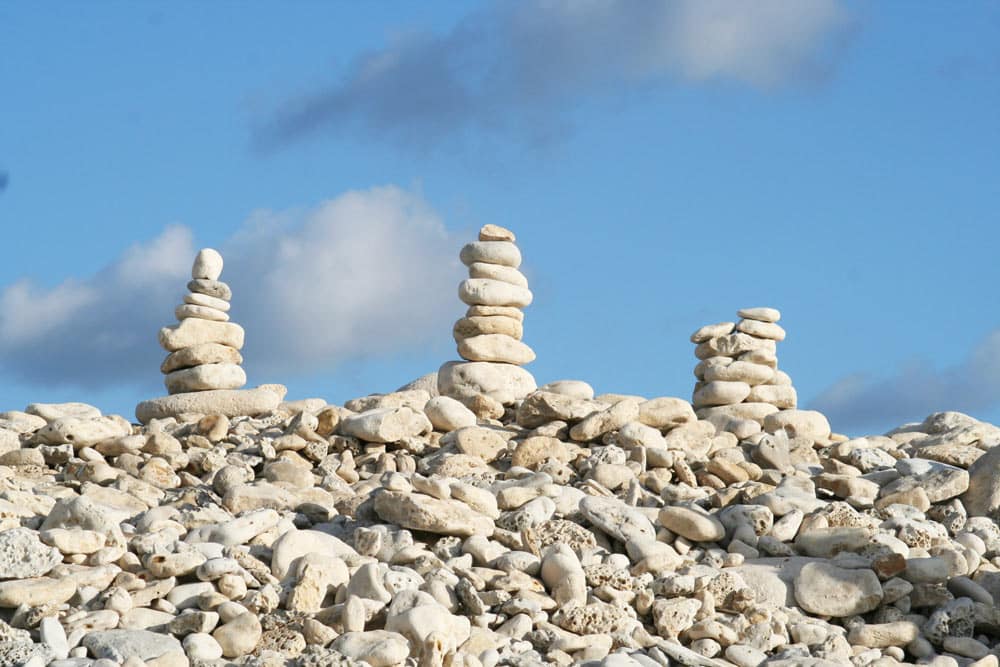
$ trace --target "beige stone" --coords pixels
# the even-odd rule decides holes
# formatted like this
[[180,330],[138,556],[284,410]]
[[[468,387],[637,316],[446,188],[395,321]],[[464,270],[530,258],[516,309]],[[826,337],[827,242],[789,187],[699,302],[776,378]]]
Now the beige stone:
[[460,283],[458,293],[460,299],[469,306],[479,305],[523,308],[531,304],[533,296],[529,289],[497,280],[481,278],[470,278]]
[[390,491],[383,491],[375,496],[375,512],[384,520],[408,529],[424,531],[439,534],[467,537],[473,535],[492,535],[494,525],[490,518],[473,510],[466,504],[452,500],[443,500],[417,493],[407,494]]
[[749,320],[754,320],[764,322],[776,322],[780,320],[781,315],[779,310],[767,307],[742,308],[737,313],[739,317]]
[[458,342],[463,339],[486,334],[501,334],[506,335],[517,340],[521,340],[523,336],[523,324],[515,318],[503,316],[490,316],[486,317],[468,317],[457,320],[453,328],[454,339]]
[[239,365],[228,363],[213,363],[200,365],[171,372],[165,376],[165,384],[169,393],[174,394],[210,390],[229,390],[238,389],[246,383],[246,373]]
[[459,400],[466,398],[474,398],[481,393],[505,405],[509,405],[535,391],[537,386],[531,373],[518,366],[507,364],[496,364],[485,362],[446,362],[438,371],[438,388],[441,395],[450,396]]
[[692,343],[699,344],[714,338],[727,335],[733,332],[735,323],[731,322],[721,322],[723,323],[713,324],[703,326],[690,335],[690,340]]
[[512,242],[516,241],[515,234],[509,229],[493,224],[485,224],[480,230],[478,236],[478,241],[503,241]]
[[226,312],[210,307],[188,304],[186,303],[175,307],[175,317],[180,321],[191,318],[221,322],[228,322],[230,318]]
[[232,322],[218,322],[194,318],[188,318],[176,325],[162,328],[159,333],[159,342],[162,347],[171,352],[185,348],[206,343],[216,343],[238,349],[243,348],[245,333],[241,326]]
[[501,265],[516,268],[520,266],[522,260],[520,251],[514,243],[507,241],[480,241],[467,244],[460,250],[460,260],[467,266],[478,262]]
[[744,319],[737,323],[736,328],[739,331],[758,338],[768,339],[778,341],[783,341],[786,336],[785,330],[778,324],[749,319]]
[[165,374],[181,369],[194,367],[203,364],[242,364],[243,358],[239,351],[234,348],[215,343],[207,343],[178,350],[168,355],[161,365],[161,372]]
[[188,414],[220,414],[228,417],[245,416],[254,416],[276,409],[287,391],[283,385],[271,384],[248,390],[220,390],[184,393],[149,400],[136,405],[136,416],[138,421],[145,424],[154,419],[160,419]]
[[469,278],[481,278],[497,280],[521,287],[528,288],[528,280],[519,270],[511,267],[497,264],[491,264],[480,262],[475,262],[469,266]]
[[703,512],[680,506],[669,506],[661,509],[658,516],[659,523],[665,528],[689,540],[697,542],[713,542],[722,539],[725,535],[725,527],[717,518]]
[[720,405],[729,405],[742,402],[750,394],[751,388],[746,382],[713,381],[706,383],[694,393],[693,402],[695,408]]
[[524,365],[532,362],[535,358],[535,353],[529,346],[514,338],[503,334],[484,334],[462,339],[458,343],[458,352],[461,357],[470,361],[505,363]]
[[214,249],[210,248],[202,248],[197,254],[192,267],[192,279],[199,280],[218,280],[223,270],[224,262],[220,253]]

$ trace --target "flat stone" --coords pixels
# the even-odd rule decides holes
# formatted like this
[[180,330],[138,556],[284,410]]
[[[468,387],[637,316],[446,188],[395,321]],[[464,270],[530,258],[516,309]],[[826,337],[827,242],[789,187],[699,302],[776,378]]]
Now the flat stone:
[[581,514],[589,521],[607,534],[624,543],[632,539],[641,540],[656,540],[656,530],[652,523],[643,512],[615,498],[588,496],[581,501],[579,506]]
[[171,635],[142,630],[113,629],[87,633],[82,642],[89,652],[98,659],[103,658],[114,660],[120,663],[133,656],[145,660],[155,659],[169,652],[183,650],[181,643]]
[[17,608],[23,604],[32,607],[39,607],[49,604],[60,604],[67,601],[76,593],[77,584],[70,578],[56,579],[43,577],[41,578],[31,578],[0,582],[0,607],[7,608]]
[[198,414],[202,415],[217,414],[229,417],[258,415],[275,409],[284,397],[287,390],[283,385],[270,384],[247,390],[215,390],[183,393],[152,399],[139,403],[136,408],[136,416],[139,422],[144,424],[154,419],[161,419],[189,414]]
[[458,342],[463,339],[486,334],[501,334],[506,335],[517,340],[521,340],[523,336],[523,326],[522,322],[512,317],[500,316],[492,316],[468,317],[457,320],[453,328],[454,339]]
[[469,278],[485,278],[504,282],[521,287],[528,288],[528,280],[518,269],[497,264],[492,264],[480,262],[475,262],[469,266]]
[[223,312],[227,312],[231,309],[231,305],[228,300],[196,292],[190,292],[184,296],[183,300],[185,304],[200,306],[214,309]]
[[472,398],[480,394],[485,395],[505,405],[512,404],[536,390],[537,386],[531,373],[520,367],[508,364],[495,364],[487,362],[460,362],[454,361],[445,363],[438,371],[438,385],[439,393],[460,400],[464,398]]
[[693,409],[689,402],[675,397],[658,397],[639,403],[639,410],[638,421],[648,426],[662,430],[668,430],[686,423],[695,422],[697,418]]
[[775,376],[775,370],[768,366],[742,361],[734,361],[726,365],[714,364],[706,365],[703,378],[705,382],[720,381],[743,382],[752,386],[759,385],[769,382]]
[[781,316],[780,311],[776,309],[767,307],[754,307],[752,308],[745,308],[738,311],[738,316],[744,319],[771,323],[779,321]]
[[794,590],[795,598],[801,608],[810,613],[839,618],[863,614],[876,609],[881,602],[883,594],[881,584],[873,571],[866,569],[846,569],[824,562],[815,562],[804,565],[795,579]]
[[713,542],[722,539],[725,535],[725,527],[717,518],[711,515],[685,507],[677,506],[669,506],[661,509],[658,516],[659,523],[665,528],[689,540],[696,542]]
[[699,344],[707,341],[711,339],[731,334],[734,330],[735,322],[721,322],[721,323],[706,325],[701,327],[691,334],[690,339],[691,343]]
[[778,324],[749,319],[744,319],[737,323],[736,330],[755,337],[779,341],[783,341],[786,336],[785,330]]
[[31,403],[25,409],[26,414],[39,417],[48,422],[63,418],[74,418],[84,420],[96,419],[103,415],[98,408],[88,404],[77,402],[69,402],[65,403]]
[[466,311],[466,318],[481,317],[508,317],[523,322],[524,318],[524,313],[520,308],[509,306],[500,306],[472,305]]
[[591,415],[609,408],[608,404],[595,401],[591,399],[576,397],[541,389],[526,396],[518,407],[516,418],[518,425],[527,428],[535,428],[554,421],[577,422]]
[[172,352],[185,348],[206,343],[216,343],[237,349],[241,349],[244,343],[245,333],[241,326],[232,322],[219,322],[195,318],[188,318],[175,325],[162,328],[159,333],[159,341],[161,346],[168,351]]
[[120,416],[86,419],[71,417],[62,417],[51,421],[36,433],[38,440],[45,444],[56,445],[66,443],[72,443],[75,449],[92,446],[104,441],[130,434],[131,429]]
[[472,306],[478,305],[523,308],[531,304],[533,297],[532,292],[527,288],[514,285],[502,281],[482,278],[470,278],[460,282],[458,294],[463,303]]
[[22,579],[40,577],[46,574],[62,561],[62,555],[59,550],[42,543],[36,531],[26,528],[14,528],[0,532],[0,579]]
[[180,321],[190,318],[222,322],[228,322],[230,318],[228,313],[218,309],[199,305],[185,303],[175,307],[175,318]]
[[239,365],[228,363],[211,363],[178,370],[168,373],[165,377],[165,384],[169,393],[174,394],[212,390],[231,390],[238,389],[246,383],[246,373]]
[[461,357],[470,361],[505,363],[520,365],[528,364],[535,360],[536,356],[533,350],[526,344],[510,336],[502,334],[485,334],[462,339],[458,343],[458,352]]
[[206,364],[242,364],[243,358],[239,351],[234,348],[216,343],[206,343],[178,350],[168,355],[161,365],[160,371],[165,374],[178,370]]
[[231,299],[232,293],[228,284],[217,280],[195,279],[187,282],[187,288],[190,292],[195,293],[202,294],[227,301]]
[[478,241],[505,241],[512,242],[516,241],[515,234],[510,230],[501,226],[493,224],[485,224],[480,230],[478,236]]
[[754,421],[763,425],[767,417],[779,411],[777,407],[768,403],[761,403],[754,402],[701,408],[696,410],[696,414],[699,419],[715,421],[719,419],[742,419]]
[[198,251],[192,267],[192,278],[196,280],[218,280],[223,269],[224,263],[222,256],[219,252],[211,248],[205,248]]
[[480,241],[467,244],[460,250],[460,259],[467,267],[477,262],[507,266],[518,269],[522,260],[520,251],[514,243],[507,241]]
[[383,520],[411,530],[419,530],[437,534],[465,537],[473,535],[491,535],[494,528],[493,520],[473,510],[467,504],[453,500],[444,500],[417,493],[408,494],[390,491],[384,491],[375,496],[375,511]]
[[695,350],[695,354],[698,359],[704,359],[715,356],[723,356],[736,357],[741,354],[751,351],[762,350],[773,353],[776,348],[775,341],[757,338],[741,332],[713,338],[698,345]]

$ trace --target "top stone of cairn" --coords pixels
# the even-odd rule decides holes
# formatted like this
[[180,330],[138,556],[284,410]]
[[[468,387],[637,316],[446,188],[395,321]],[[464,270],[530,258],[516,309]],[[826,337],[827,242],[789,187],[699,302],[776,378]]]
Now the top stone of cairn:
[[224,263],[221,254],[217,251],[211,248],[204,248],[199,251],[194,261],[192,268],[192,278],[196,280],[200,279],[216,281],[221,275]]

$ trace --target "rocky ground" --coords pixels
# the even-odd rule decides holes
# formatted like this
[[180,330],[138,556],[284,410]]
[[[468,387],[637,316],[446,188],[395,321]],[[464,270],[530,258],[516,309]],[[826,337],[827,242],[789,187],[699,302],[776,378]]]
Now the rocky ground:
[[83,404],[40,405],[0,414],[0,665],[71,667],[218,665],[525,665],[586,663],[608,665],[996,665],[1000,632],[1000,527],[1000,429],[958,413],[940,413],[882,436],[851,439],[834,434],[819,413],[789,409],[743,439],[700,419],[685,399],[597,395],[585,383],[570,381],[543,386],[494,419],[479,419],[460,402],[436,394],[431,378],[403,391],[354,399],[341,408],[315,399],[289,403],[255,417],[191,416],[136,425]]

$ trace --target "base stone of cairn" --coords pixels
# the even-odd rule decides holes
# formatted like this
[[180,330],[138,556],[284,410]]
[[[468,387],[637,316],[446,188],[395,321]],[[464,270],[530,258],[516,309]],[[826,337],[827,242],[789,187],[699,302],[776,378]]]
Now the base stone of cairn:
[[797,410],[797,393],[788,374],[778,369],[777,343],[785,339],[786,331],[777,323],[781,313],[773,308],[761,307],[738,310],[739,321],[707,325],[692,333],[691,342],[696,343],[695,354],[700,361],[693,371],[697,379],[692,400],[698,417],[714,423],[718,429],[743,435],[756,431],[796,430],[807,431],[818,440],[830,435],[829,425],[820,413]]
[[227,284],[219,280],[223,267],[223,258],[217,251],[207,248],[199,251],[192,268],[192,279],[187,285],[189,292],[175,311],[179,324],[162,328],[159,333],[159,343],[169,353],[161,366],[169,395],[142,402],[136,408],[136,417],[141,422],[187,414],[223,414],[227,416],[254,415],[276,409],[287,391],[283,385],[271,384],[248,390],[241,389],[246,382],[246,376],[241,366],[243,359],[239,351],[244,344],[244,329],[239,325],[229,321],[231,290]]
[[467,245],[461,249],[460,260],[468,267],[469,277],[459,285],[459,298],[469,307],[464,318],[456,322],[453,331],[458,353],[465,361],[446,362],[437,373],[438,393],[461,401],[481,418],[497,418],[503,414],[504,406],[512,404],[536,390],[537,385],[531,373],[520,367],[535,360],[535,353],[523,341],[523,308],[529,305],[533,298],[526,278],[518,269],[521,263],[521,255],[511,231],[495,225],[486,225],[480,231],[478,241]]

